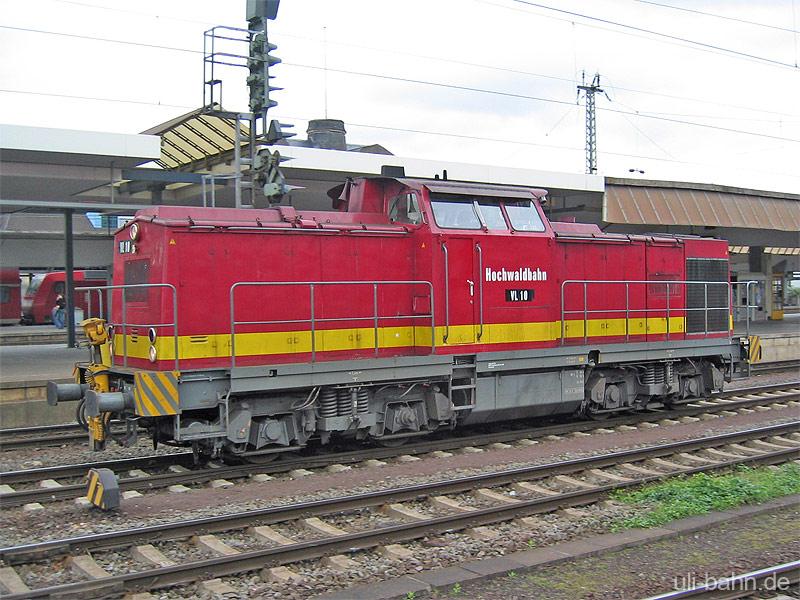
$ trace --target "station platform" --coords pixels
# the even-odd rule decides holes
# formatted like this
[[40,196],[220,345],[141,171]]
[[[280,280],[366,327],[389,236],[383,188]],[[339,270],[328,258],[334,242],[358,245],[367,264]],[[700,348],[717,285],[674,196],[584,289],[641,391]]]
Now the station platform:
[[[67,333],[65,329],[58,329],[52,325],[9,325],[0,327],[0,347],[5,346],[33,345],[44,344],[61,344],[66,345],[67,341]],[[76,325],[76,339],[80,341],[85,339],[82,329]]]
[[[72,422],[74,418],[74,403],[65,403],[53,408],[46,404],[46,381],[69,382],[75,362],[88,360],[87,348],[66,348],[66,333],[51,326],[11,326],[0,329],[0,340],[4,335],[29,336],[34,341],[24,345],[0,343],[0,427],[18,427]],[[800,314],[790,314],[781,321],[764,321],[750,324],[750,335],[760,335],[762,342],[762,363],[779,363],[800,360]],[[63,336],[61,343],[42,343],[53,333]],[[747,333],[743,323],[736,323],[734,335],[743,336]]]

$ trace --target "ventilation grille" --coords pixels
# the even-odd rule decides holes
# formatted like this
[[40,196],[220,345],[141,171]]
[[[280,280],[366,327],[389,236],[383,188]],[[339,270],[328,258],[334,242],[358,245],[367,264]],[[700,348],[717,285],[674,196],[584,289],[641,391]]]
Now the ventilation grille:
[[[687,285],[687,309],[702,309],[706,307],[706,294],[708,311],[700,310],[693,310],[687,311],[687,333],[718,332],[727,332],[729,328],[728,285]],[[692,258],[687,260],[686,269],[687,281],[719,282],[728,283],[728,261],[724,259],[708,259]]]

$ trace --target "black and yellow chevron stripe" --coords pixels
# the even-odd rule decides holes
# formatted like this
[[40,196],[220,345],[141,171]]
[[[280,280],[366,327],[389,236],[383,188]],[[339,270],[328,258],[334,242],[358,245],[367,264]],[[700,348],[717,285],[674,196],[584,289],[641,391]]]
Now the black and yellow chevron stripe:
[[118,482],[116,476],[110,469],[104,468],[98,468],[96,469],[90,469],[87,476],[88,483],[86,497],[93,505],[103,510],[112,510],[120,507],[120,496]]
[[155,372],[139,371],[134,374],[134,400],[136,415],[149,417],[175,415],[180,413],[180,406],[178,388],[179,371]]
[[755,335],[748,336],[749,344],[749,351],[748,362],[753,363],[760,362],[762,358],[762,353],[761,340],[759,336]]

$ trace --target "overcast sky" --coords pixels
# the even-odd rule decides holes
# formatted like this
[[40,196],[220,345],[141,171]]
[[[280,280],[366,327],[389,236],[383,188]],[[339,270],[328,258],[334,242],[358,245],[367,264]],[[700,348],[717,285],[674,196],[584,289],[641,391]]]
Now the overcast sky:
[[[606,175],[703,182],[800,193],[800,72],[798,68],[800,0],[541,0],[282,0],[277,21],[270,22],[270,38],[284,62],[273,70],[279,105],[269,115],[294,124],[304,138],[308,119],[327,117],[345,120],[349,143],[377,143],[402,156],[581,173],[585,170],[583,105],[576,104],[576,84],[585,70],[589,78],[598,72],[607,95],[597,95],[599,172]],[[244,26],[245,0],[183,0],[126,2],[105,0],[0,0],[0,120],[4,123],[137,133],[202,105],[203,31],[214,25]],[[223,102],[227,110],[247,110],[243,69],[223,71]]]

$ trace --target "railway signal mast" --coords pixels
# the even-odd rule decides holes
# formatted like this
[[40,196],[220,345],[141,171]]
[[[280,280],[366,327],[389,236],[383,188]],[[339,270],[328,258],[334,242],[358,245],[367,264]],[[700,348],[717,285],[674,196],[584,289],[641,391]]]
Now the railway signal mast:
[[[232,174],[211,179],[233,179],[235,184],[235,207],[240,208],[244,206],[261,207],[278,203],[291,188],[286,184],[279,165],[288,159],[269,147],[296,134],[285,131],[293,126],[268,120],[268,111],[278,103],[270,97],[270,92],[282,89],[271,85],[270,68],[280,63],[280,59],[270,53],[278,47],[268,41],[268,22],[277,18],[279,0],[247,0],[246,7],[247,29],[217,26],[204,33],[204,112],[232,122],[234,126],[234,170]],[[243,67],[248,69],[247,84],[249,91],[249,112],[228,112],[222,108],[222,79],[216,75],[221,66]],[[244,43],[248,45],[246,54],[228,51]],[[243,192],[249,192],[249,204],[243,201]]]

